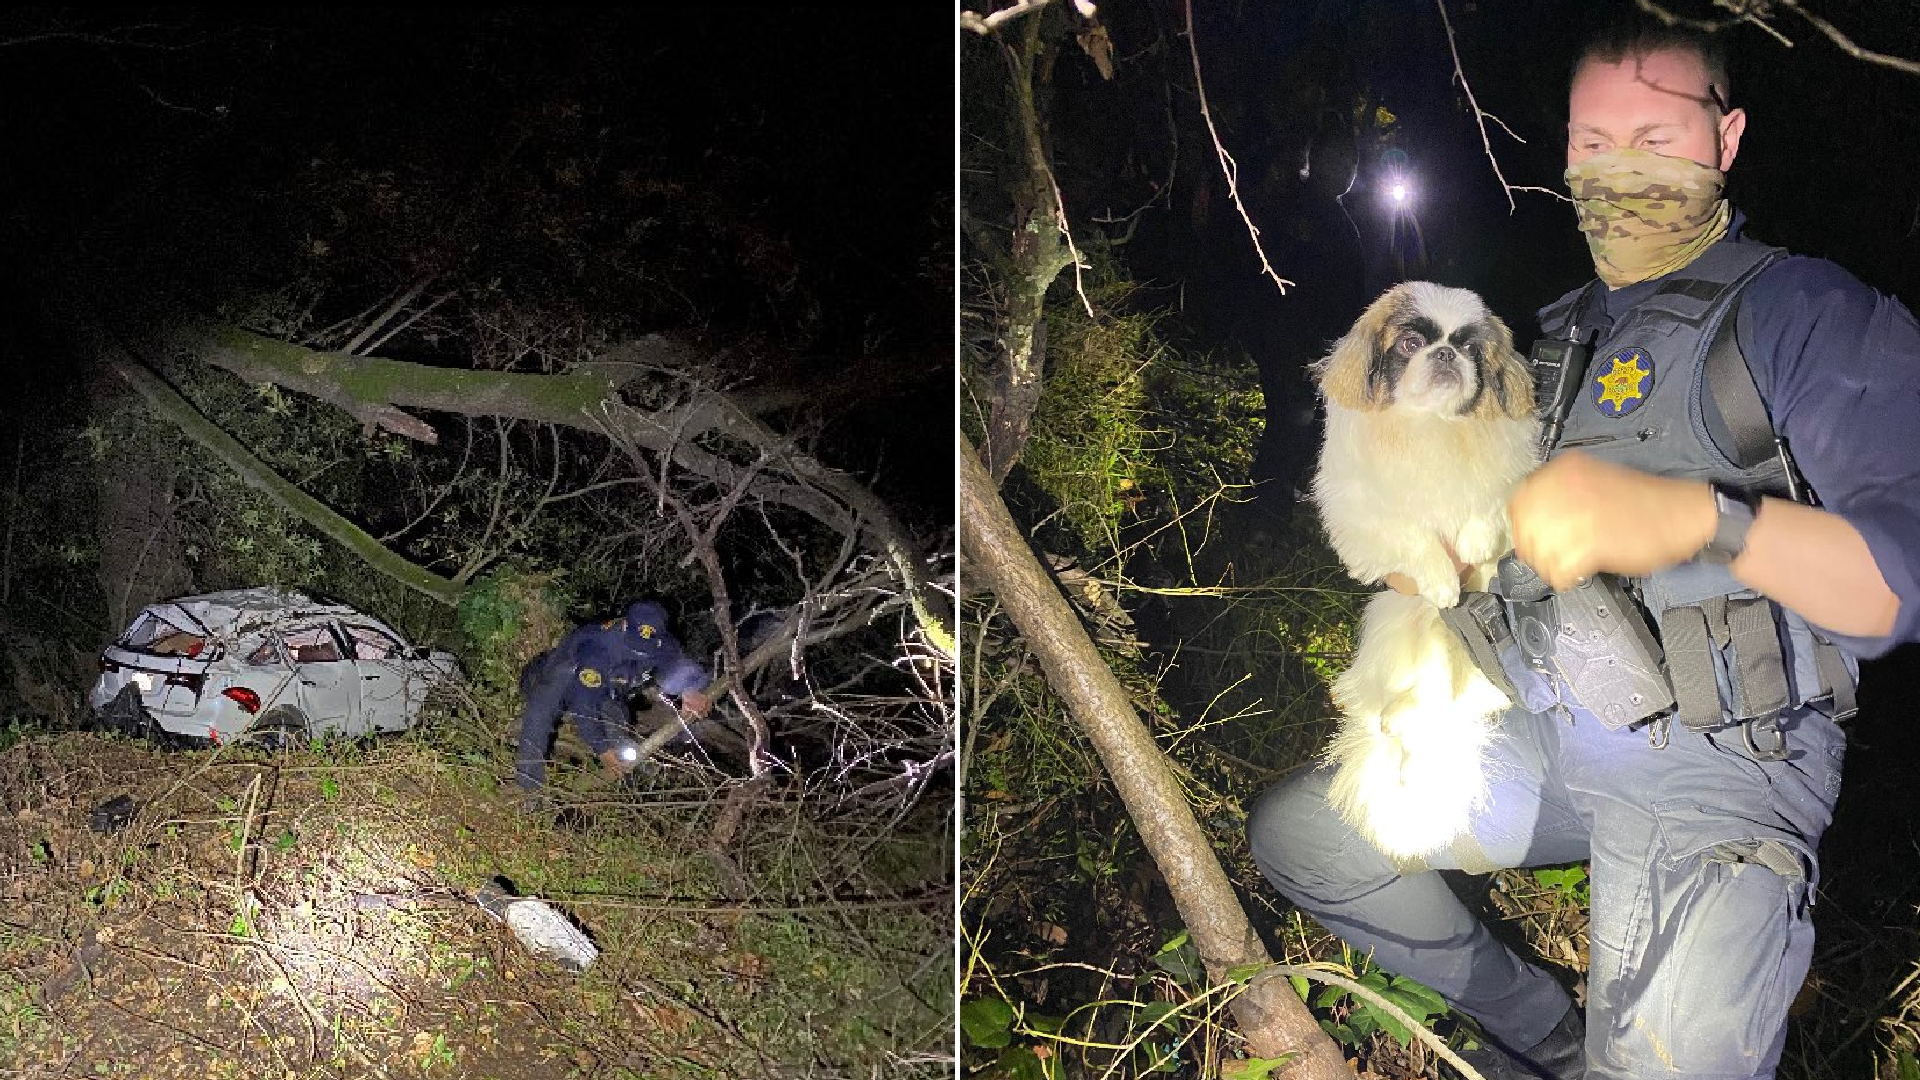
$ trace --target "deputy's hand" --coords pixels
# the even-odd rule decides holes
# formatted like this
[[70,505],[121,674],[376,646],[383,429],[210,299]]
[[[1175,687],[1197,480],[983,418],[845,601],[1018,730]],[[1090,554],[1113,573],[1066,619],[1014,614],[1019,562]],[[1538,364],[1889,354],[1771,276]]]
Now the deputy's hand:
[[703,691],[697,690],[691,690],[679,695],[681,712],[693,719],[699,719],[704,718],[712,706],[714,700]]
[[1515,554],[1556,590],[1567,589],[1598,572],[1643,576],[1692,558],[1713,536],[1717,518],[1710,488],[1703,482],[1660,477],[1606,462],[1575,450],[1559,455],[1521,483],[1509,501],[1508,512]]
[[[1393,590],[1404,595],[1420,595],[1420,588],[1411,576],[1397,572],[1392,572],[1384,576],[1383,583]],[[1455,552],[1451,544],[1442,538],[1440,542],[1444,551],[1453,562],[1463,588],[1473,568],[1471,564],[1463,562]]]

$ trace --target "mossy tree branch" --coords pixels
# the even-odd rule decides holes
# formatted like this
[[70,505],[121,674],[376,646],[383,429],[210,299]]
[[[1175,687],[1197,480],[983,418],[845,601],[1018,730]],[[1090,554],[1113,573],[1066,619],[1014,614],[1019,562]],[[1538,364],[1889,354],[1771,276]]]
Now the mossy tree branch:
[[983,452],[988,469],[997,480],[1004,480],[1025,447],[1041,394],[1046,355],[1045,298],[1055,278],[1076,260],[1063,236],[1035,82],[1045,68],[1050,47],[1041,33],[1042,18],[1033,18],[1022,27],[1019,42],[1006,47],[1014,107],[1013,138],[1019,148],[1013,187],[1014,222],[1006,268],[1006,306],[998,333],[1000,362],[992,380]]
[[[1105,664],[1073,610],[1039,562],[998,494],[997,486],[966,439],[959,439],[961,516],[968,523],[963,546],[968,568],[1000,601],[1017,631],[1040,663],[1048,683],[1088,735],[1143,842],[1161,873],[1211,977],[1220,984],[1233,980],[1233,970],[1272,963],[1183,794],[1181,784],[1117,678]],[[1293,1057],[1277,1074],[1307,1080],[1335,1080],[1354,1076],[1334,1043],[1283,979],[1252,982],[1229,1006],[1258,1057]]]
[[103,358],[154,410],[236,472],[243,481],[309,523],[383,574],[446,605],[457,603],[462,586],[404,558],[346,518],[277,474],[273,469],[204,415],[187,399],[147,367],[116,346],[106,346]]
[[[887,505],[851,475],[826,467],[735,403],[727,394],[693,384],[680,403],[652,412],[626,403],[618,393],[621,380],[596,367],[591,374],[530,374],[441,367],[310,349],[229,326],[179,344],[197,358],[252,383],[268,383],[324,401],[372,426],[425,442],[437,441],[430,424],[406,410],[422,409],[465,416],[507,417],[557,425],[607,437],[624,446],[646,449],[723,491],[742,488],[749,497],[794,508],[843,534],[858,535],[899,574],[929,642],[952,656],[953,626],[927,588],[917,547]],[[691,351],[681,342],[655,335],[623,347],[621,371],[630,374],[688,367]],[[697,440],[712,433],[749,446],[764,464],[735,461],[703,447]]]

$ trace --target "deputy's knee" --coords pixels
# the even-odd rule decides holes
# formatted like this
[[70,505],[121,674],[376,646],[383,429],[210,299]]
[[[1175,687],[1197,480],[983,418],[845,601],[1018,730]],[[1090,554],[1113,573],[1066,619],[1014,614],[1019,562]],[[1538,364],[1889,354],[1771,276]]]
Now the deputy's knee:
[[1305,769],[1274,785],[1259,797],[1250,811],[1248,826],[1249,842],[1256,863],[1265,877],[1290,898],[1335,902],[1395,873],[1389,861],[1370,844],[1327,802],[1328,776],[1325,770]]

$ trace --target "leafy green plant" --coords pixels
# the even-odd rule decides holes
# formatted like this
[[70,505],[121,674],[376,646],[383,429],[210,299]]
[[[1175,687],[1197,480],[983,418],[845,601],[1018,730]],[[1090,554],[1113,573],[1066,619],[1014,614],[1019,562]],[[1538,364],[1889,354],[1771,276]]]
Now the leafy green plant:
[[436,1032],[424,1056],[422,1063],[423,1071],[431,1072],[438,1067],[444,1067],[449,1073],[457,1069],[456,1053],[448,1043],[444,1034]]
[[1276,1058],[1264,1058],[1254,1057],[1229,1061],[1222,1066],[1221,1073],[1223,1080],[1268,1080],[1274,1071],[1284,1067],[1297,1057],[1297,1053],[1289,1053]]
[[1061,1022],[1058,1018],[1042,1017],[1030,1014],[1022,1018],[1008,1001],[998,996],[969,999],[960,1007],[960,1027],[969,1045],[982,1049],[999,1051],[986,1071],[986,1075],[1018,1080],[1058,1080],[1063,1074],[1060,1060],[1049,1045],[1016,1043],[1016,1025],[1022,1021],[1036,1030],[1057,1032]]
[[[1329,985],[1322,989],[1312,1003],[1317,1008],[1334,1010],[1337,1018],[1321,1018],[1320,1025],[1331,1037],[1348,1046],[1358,1046],[1377,1031],[1383,1031],[1404,1046],[1413,1042],[1412,1032],[1400,1021],[1368,1000],[1340,986]],[[1360,974],[1354,981],[1398,1007],[1423,1026],[1431,1026],[1431,1021],[1446,1015],[1449,1010],[1443,998],[1435,991],[1406,976],[1391,976],[1377,968]]]
[[1532,871],[1532,876],[1537,884],[1558,894],[1569,902],[1583,906],[1589,905],[1591,900],[1590,885],[1587,868],[1582,864],[1575,864],[1557,868],[1537,868]]
[[481,682],[499,686],[512,685],[525,663],[541,650],[552,644],[564,629],[565,600],[557,592],[554,576],[502,568],[480,579],[463,593],[455,616],[467,647],[463,655],[470,673]]
[[1197,948],[1191,941],[1189,932],[1183,929],[1160,948],[1152,958],[1153,963],[1171,976],[1182,985],[1189,988],[1204,986],[1208,979]]

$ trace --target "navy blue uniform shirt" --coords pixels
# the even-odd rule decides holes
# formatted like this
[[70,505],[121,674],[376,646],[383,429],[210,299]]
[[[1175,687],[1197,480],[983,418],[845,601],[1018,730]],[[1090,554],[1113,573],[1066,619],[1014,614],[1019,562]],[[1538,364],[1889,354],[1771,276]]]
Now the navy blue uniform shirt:
[[644,600],[630,607],[627,617],[577,626],[553,649],[529,664],[520,681],[527,701],[521,718],[515,776],[522,789],[538,788],[544,780],[545,754],[562,716],[571,716],[581,737],[596,755],[616,746],[621,732],[608,727],[625,723],[627,696],[650,675],[663,693],[677,696],[704,687],[709,680],[704,667],[685,655],[677,639],[666,628],[665,611],[657,604]]
[[[1763,270],[1742,293],[1736,328],[1738,342],[1776,431],[1787,439],[1797,465],[1824,507],[1858,529],[1900,606],[1892,632],[1883,638],[1831,634],[1839,646],[1862,658],[1878,657],[1900,643],[1920,640],[1920,325],[1901,302],[1876,291],[1830,260],[1792,255]],[[1608,315],[1616,318],[1649,296],[1663,278],[1603,292]],[[1746,219],[1736,212],[1729,237],[1737,241]]]
[[708,680],[703,667],[685,655],[678,641],[663,625],[645,622],[633,627],[626,618],[584,625],[570,632],[550,655],[547,678],[566,681],[561,707],[564,713],[594,714],[608,699],[621,701],[650,675],[664,693],[675,695],[702,688]]

